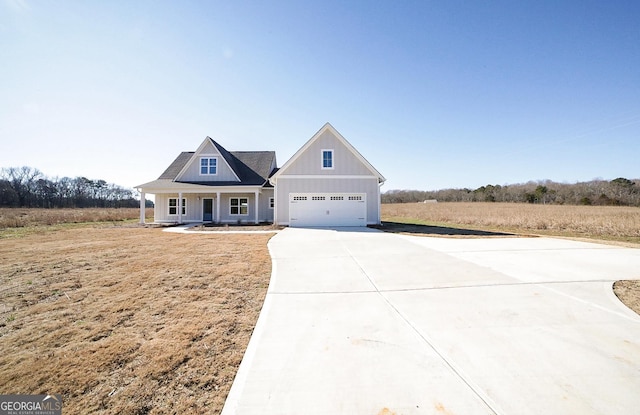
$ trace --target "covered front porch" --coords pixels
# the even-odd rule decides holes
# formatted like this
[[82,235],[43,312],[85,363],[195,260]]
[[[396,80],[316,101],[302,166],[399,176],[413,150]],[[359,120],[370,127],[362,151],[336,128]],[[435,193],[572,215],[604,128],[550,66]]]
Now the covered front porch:
[[173,192],[162,191],[158,192],[141,191],[140,218],[140,223],[145,224],[145,208],[144,201],[147,194],[155,194],[154,223],[166,224],[207,223],[250,223],[273,222],[274,201],[272,188],[257,188],[252,189],[236,188],[213,189],[209,186],[200,186],[196,189],[186,189]]

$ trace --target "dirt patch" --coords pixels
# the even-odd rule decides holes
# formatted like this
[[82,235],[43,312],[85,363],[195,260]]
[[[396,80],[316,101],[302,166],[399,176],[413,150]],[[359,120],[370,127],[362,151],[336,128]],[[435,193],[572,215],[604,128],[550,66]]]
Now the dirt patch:
[[0,349],[0,393],[21,393],[28,394],[61,393],[67,413],[89,413],[100,412],[125,414],[194,413],[217,413],[221,410],[262,306],[270,276],[271,264],[266,244],[272,234],[210,234],[189,235],[166,233],[159,229],[86,226],[25,235],[19,238],[0,238]]
[[455,227],[438,226],[406,223],[383,221],[381,225],[372,227],[386,232],[418,235],[436,237],[454,237],[463,238],[496,237],[520,237],[524,236],[512,233],[478,230]]
[[623,281],[618,281],[613,285],[614,292],[621,301],[628,307],[640,315],[640,280],[632,280],[630,281],[627,280]]

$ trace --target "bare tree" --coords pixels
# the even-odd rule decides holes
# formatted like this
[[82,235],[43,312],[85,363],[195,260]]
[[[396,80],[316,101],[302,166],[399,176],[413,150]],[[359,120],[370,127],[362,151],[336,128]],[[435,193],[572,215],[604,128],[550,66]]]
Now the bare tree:
[[139,202],[135,200],[133,191],[114,184],[110,184],[103,180],[92,180],[85,177],[54,179],[49,179],[36,169],[28,167],[11,167],[0,169],[0,206],[15,207],[42,207],[46,208],[77,207],[137,207]]

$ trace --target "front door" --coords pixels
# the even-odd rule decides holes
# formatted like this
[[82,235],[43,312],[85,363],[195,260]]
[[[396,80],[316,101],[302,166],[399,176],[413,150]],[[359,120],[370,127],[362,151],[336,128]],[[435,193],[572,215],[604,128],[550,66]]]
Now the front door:
[[213,199],[209,198],[204,198],[203,201],[203,221],[206,222],[212,222],[213,220]]

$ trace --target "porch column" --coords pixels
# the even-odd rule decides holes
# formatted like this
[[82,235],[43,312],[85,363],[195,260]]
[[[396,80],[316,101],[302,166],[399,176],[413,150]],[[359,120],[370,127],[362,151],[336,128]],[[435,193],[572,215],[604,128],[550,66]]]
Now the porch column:
[[182,224],[182,201],[183,195],[182,197],[182,192],[179,192],[178,197],[178,204],[177,202],[178,210],[178,219],[179,224]]
[[377,207],[378,212],[377,219],[377,224],[380,225],[382,224],[381,219],[381,186],[385,183],[383,182],[378,184],[377,195],[377,203],[378,209]]
[[220,192],[216,192],[216,223],[220,223]]
[[145,217],[146,199],[145,192],[141,191],[140,194],[140,224],[145,224]]
[[255,224],[259,224],[259,191],[255,191]]

